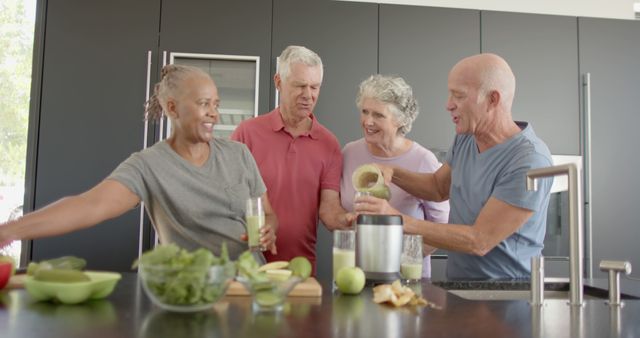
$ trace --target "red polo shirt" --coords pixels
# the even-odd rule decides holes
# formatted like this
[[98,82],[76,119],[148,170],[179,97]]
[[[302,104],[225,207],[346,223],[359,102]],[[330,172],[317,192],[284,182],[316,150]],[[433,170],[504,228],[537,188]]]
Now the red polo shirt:
[[320,195],[321,190],[328,189],[339,191],[342,166],[342,157],[340,145],[336,137],[312,116],[312,129],[307,133],[295,138],[285,130],[280,110],[277,108],[269,113],[242,122],[230,137],[247,145],[255,159],[267,188],[267,194],[279,220],[279,226],[276,243],[278,254],[272,255],[266,251],[265,256],[268,261],[289,260],[297,256],[306,256],[313,265],[314,275],[316,262],[315,251]]

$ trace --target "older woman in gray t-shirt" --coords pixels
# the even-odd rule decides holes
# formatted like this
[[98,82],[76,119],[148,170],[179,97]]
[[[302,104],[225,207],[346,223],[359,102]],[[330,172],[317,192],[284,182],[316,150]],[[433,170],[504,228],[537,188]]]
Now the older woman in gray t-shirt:
[[246,200],[250,197],[262,197],[265,211],[266,224],[261,231],[261,243],[274,253],[277,219],[268,201],[265,187],[254,160],[246,147],[242,144],[213,137],[213,127],[219,120],[219,99],[216,85],[208,74],[197,68],[177,65],[168,65],[163,68],[162,79],[155,87],[155,93],[148,103],[146,114],[147,119],[161,118],[163,110],[171,122],[172,128],[170,138],[131,156],[117,167],[109,177],[85,193],[63,199],[0,227],[0,245],[10,240],[38,238],[62,234],[91,226],[122,214],[143,202],[162,243],[173,243],[191,250],[202,246],[219,255],[222,242],[226,241],[232,259],[246,249],[244,212]]

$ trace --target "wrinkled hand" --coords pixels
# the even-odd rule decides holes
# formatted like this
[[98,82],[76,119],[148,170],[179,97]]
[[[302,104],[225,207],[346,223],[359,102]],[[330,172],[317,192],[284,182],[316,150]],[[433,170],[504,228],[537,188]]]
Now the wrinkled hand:
[[353,224],[356,220],[358,215],[356,212],[348,212],[344,214],[346,215],[345,216],[347,227],[347,228],[351,228]]
[[354,199],[354,211],[359,214],[381,214],[385,215],[400,214],[400,212],[394,208],[389,204],[387,200],[378,198],[371,196],[362,196]]
[[381,171],[384,179],[384,183],[387,185],[390,185],[392,180],[394,169],[392,166],[385,165],[378,163],[374,163],[374,165],[378,167]]
[[[4,229],[0,229],[0,249],[2,249],[9,246],[14,240],[18,239],[14,236],[5,234],[2,230],[6,230]],[[0,223],[0,226],[3,226],[9,223],[7,222],[3,223]]]

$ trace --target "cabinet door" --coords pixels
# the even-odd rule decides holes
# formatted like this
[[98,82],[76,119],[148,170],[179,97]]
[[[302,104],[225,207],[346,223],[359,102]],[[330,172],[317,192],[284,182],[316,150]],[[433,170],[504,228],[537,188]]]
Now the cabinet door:
[[605,276],[597,267],[602,259],[629,260],[635,267],[640,265],[640,250],[637,241],[640,236],[640,227],[638,223],[638,201],[640,201],[640,180],[638,176],[640,168],[636,135],[640,119],[640,23],[635,21],[579,18],[580,51],[580,70],[581,74],[590,73],[591,81],[590,91],[591,105],[591,139],[592,219],[593,267],[596,276]]
[[579,91],[577,55],[577,25],[575,17],[554,16],[482,11],[482,51],[499,54],[508,61],[516,77],[516,91],[512,111],[514,120],[522,120],[530,122],[539,137],[544,140],[553,154],[579,155]]
[[[378,5],[337,1],[297,0],[274,0],[272,60],[276,58],[287,45],[303,45],[315,51],[322,58],[324,67],[324,76],[318,103],[315,109],[315,114],[320,122],[335,134],[343,145],[348,142],[360,138],[362,134],[359,125],[359,114],[355,104],[355,97],[359,83],[368,76],[377,72],[377,27]],[[319,226],[317,247],[317,275],[321,278],[331,279],[331,235],[323,226]],[[300,13],[312,13],[312,15],[304,15]]]
[[401,76],[412,86],[420,108],[420,112],[407,137],[432,150],[448,150],[455,135],[455,131],[449,114],[446,110],[448,72],[460,59],[480,52],[479,11],[410,6],[380,5],[380,32],[379,49],[381,74],[393,74]]
[[[225,0],[219,1],[197,0],[163,0],[160,41],[160,51],[183,53],[216,54],[231,55],[260,56],[259,94],[258,105],[260,112],[266,112],[269,106],[270,67],[272,0]],[[221,97],[223,109],[225,97]]]
[[[147,66],[147,51],[152,50],[156,56],[160,3],[156,0],[127,1],[123,0],[105,1],[76,0],[72,1],[49,1],[46,10],[46,42],[43,49],[41,100],[40,111],[31,113],[39,114],[40,126],[37,132],[37,160],[34,203],[37,209],[64,196],[79,194],[100,182],[121,162],[143,146],[143,105],[145,98]],[[138,252],[139,212],[137,208],[120,217],[89,229],[62,236],[33,241],[32,260],[38,260],[65,255],[75,255],[87,259],[89,268],[128,271]]]

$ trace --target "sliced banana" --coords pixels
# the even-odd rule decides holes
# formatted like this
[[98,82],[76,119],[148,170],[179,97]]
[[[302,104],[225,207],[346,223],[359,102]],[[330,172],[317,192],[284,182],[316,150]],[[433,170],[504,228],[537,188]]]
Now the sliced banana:
[[259,267],[257,271],[262,272],[270,270],[282,269],[286,269],[289,265],[289,261],[275,261],[263,265]]
[[272,280],[277,281],[283,281],[288,279],[292,275],[292,271],[291,270],[281,269],[274,269],[270,270],[267,270],[266,273],[267,277]]

